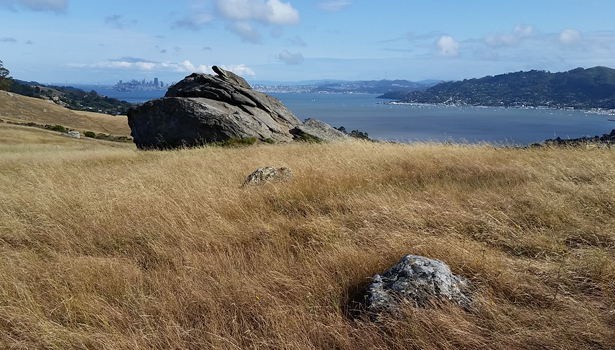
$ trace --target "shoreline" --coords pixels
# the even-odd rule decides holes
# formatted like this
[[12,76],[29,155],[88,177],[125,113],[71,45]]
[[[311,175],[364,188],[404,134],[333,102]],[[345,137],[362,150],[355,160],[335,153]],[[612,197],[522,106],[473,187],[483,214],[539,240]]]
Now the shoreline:
[[[559,107],[537,106],[495,106],[473,105],[461,104],[439,103],[422,103],[414,102],[392,101],[387,102],[378,102],[375,104],[392,105],[424,106],[444,107],[459,108],[467,107],[465,108],[487,109],[491,108],[508,109],[540,110],[570,111],[579,112],[584,112],[587,114],[593,114],[600,115],[615,116],[615,109],[604,109],[600,108],[582,109],[576,109],[573,107]],[[609,119],[609,121],[615,121],[615,119]]]

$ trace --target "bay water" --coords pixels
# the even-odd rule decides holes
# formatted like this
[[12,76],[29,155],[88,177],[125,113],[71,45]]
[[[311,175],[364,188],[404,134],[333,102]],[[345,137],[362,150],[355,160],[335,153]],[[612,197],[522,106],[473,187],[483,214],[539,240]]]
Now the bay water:
[[[357,130],[368,133],[369,137],[375,139],[402,142],[455,142],[476,143],[485,142],[501,145],[525,145],[559,137],[563,139],[600,135],[611,132],[615,127],[615,116],[578,111],[545,109],[480,107],[462,107],[430,105],[388,104],[389,100],[377,99],[377,95],[363,94],[316,94],[294,93],[275,93],[271,95],[277,98],[302,121],[308,118],[319,119],[335,127],[344,126],[347,131]],[[101,88],[91,88],[100,94],[134,103],[139,103],[164,96],[165,91],[143,91],[125,92]]]

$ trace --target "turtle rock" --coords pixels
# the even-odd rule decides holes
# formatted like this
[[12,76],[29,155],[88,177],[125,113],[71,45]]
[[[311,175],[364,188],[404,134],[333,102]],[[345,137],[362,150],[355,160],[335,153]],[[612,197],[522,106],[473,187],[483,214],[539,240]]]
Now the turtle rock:
[[469,288],[469,282],[461,276],[454,275],[446,264],[439,260],[413,255],[405,255],[400,262],[383,273],[374,275],[366,290],[366,302],[367,310],[374,313],[384,312],[395,313],[399,310],[400,303],[408,303],[417,308],[422,308],[439,299],[444,299],[468,309],[471,302],[469,296],[463,293]]
[[302,123],[278,99],[252,89],[244,79],[218,67],[213,67],[216,76],[198,73],[191,74],[178,83],[171,86],[163,98],[149,101],[140,106],[134,107],[128,110],[128,121],[135,144],[141,149],[160,149],[196,146],[208,143],[237,139],[256,137],[262,141],[291,142],[293,138],[289,131]]

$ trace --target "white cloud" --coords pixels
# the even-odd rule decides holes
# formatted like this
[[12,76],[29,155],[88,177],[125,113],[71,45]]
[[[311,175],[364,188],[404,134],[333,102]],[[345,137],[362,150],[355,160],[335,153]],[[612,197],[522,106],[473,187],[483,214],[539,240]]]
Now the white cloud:
[[514,28],[512,33],[504,34],[491,34],[484,38],[484,42],[489,46],[495,47],[500,46],[514,46],[518,44],[525,39],[531,37],[535,35],[535,31],[532,25],[525,25],[522,23],[518,23]]
[[439,50],[438,54],[445,57],[457,57],[459,54],[460,44],[450,36],[443,35],[435,42]]
[[326,1],[318,3],[317,6],[322,10],[328,12],[338,12],[342,11],[354,3],[352,1],[340,0],[336,1]]
[[583,39],[582,34],[578,30],[572,29],[564,29],[559,35],[559,42],[564,45],[569,46],[574,45],[582,41]]
[[527,26],[522,23],[517,23],[517,24],[514,29],[514,33],[519,37],[521,38],[525,38],[530,37],[535,35],[535,31],[532,25],[527,25]]
[[180,63],[163,63],[163,65],[167,66],[176,71],[179,72],[191,73],[196,72],[200,73],[213,74],[213,71],[210,66],[202,65],[196,66],[192,64],[188,59]]
[[239,36],[243,41],[257,44],[261,42],[261,34],[257,30],[253,28],[249,22],[242,21],[238,21],[230,24],[226,28]]
[[[169,71],[185,73],[191,73],[196,72],[210,74],[214,74],[211,65],[196,65],[187,60],[180,62],[157,62],[131,57],[125,57],[121,58],[90,64],[75,63],[67,64],[68,67],[79,68],[85,68],[89,69],[94,68],[123,69],[134,69],[142,71]],[[226,70],[231,71],[239,75],[255,75],[254,71],[243,64],[224,66],[223,64],[220,67]]]
[[10,9],[14,9],[16,5],[29,9],[33,11],[49,11],[58,13],[62,12],[67,8],[68,4],[68,0],[0,0],[0,4]]
[[304,61],[304,58],[301,53],[299,53],[293,54],[286,50],[283,50],[278,56],[278,58],[287,64],[295,65],[300,64]]
[[285,3],[278,0],[216,0],[218,11],[227,19],[238,21],[243,21],[254,20],[260,22],[271,24],[286,25],[295,25],[300,23],[300,19],[299,12],[289,3]]
[[250,76],[254,76],[256,75],[254,71],[248,67],[243,64],[240,64],[236,65],[229,65],[231,66],[224,65],[220,65],[221,68],[232,72],[238,75],[243,76],[249,75]]

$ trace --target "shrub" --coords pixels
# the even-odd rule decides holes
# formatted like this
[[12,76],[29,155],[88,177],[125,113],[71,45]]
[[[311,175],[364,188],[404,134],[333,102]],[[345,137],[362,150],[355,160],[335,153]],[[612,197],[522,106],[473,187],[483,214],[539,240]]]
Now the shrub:
[[49,127],[50,130],[61,132],[67,132],[67,130],[64,126],[60,125],[54,125]]
[[91,138],[95,138],[96,136],[96,134],[94,132],[90,131],[86,131],[84,134],[85,137]]

